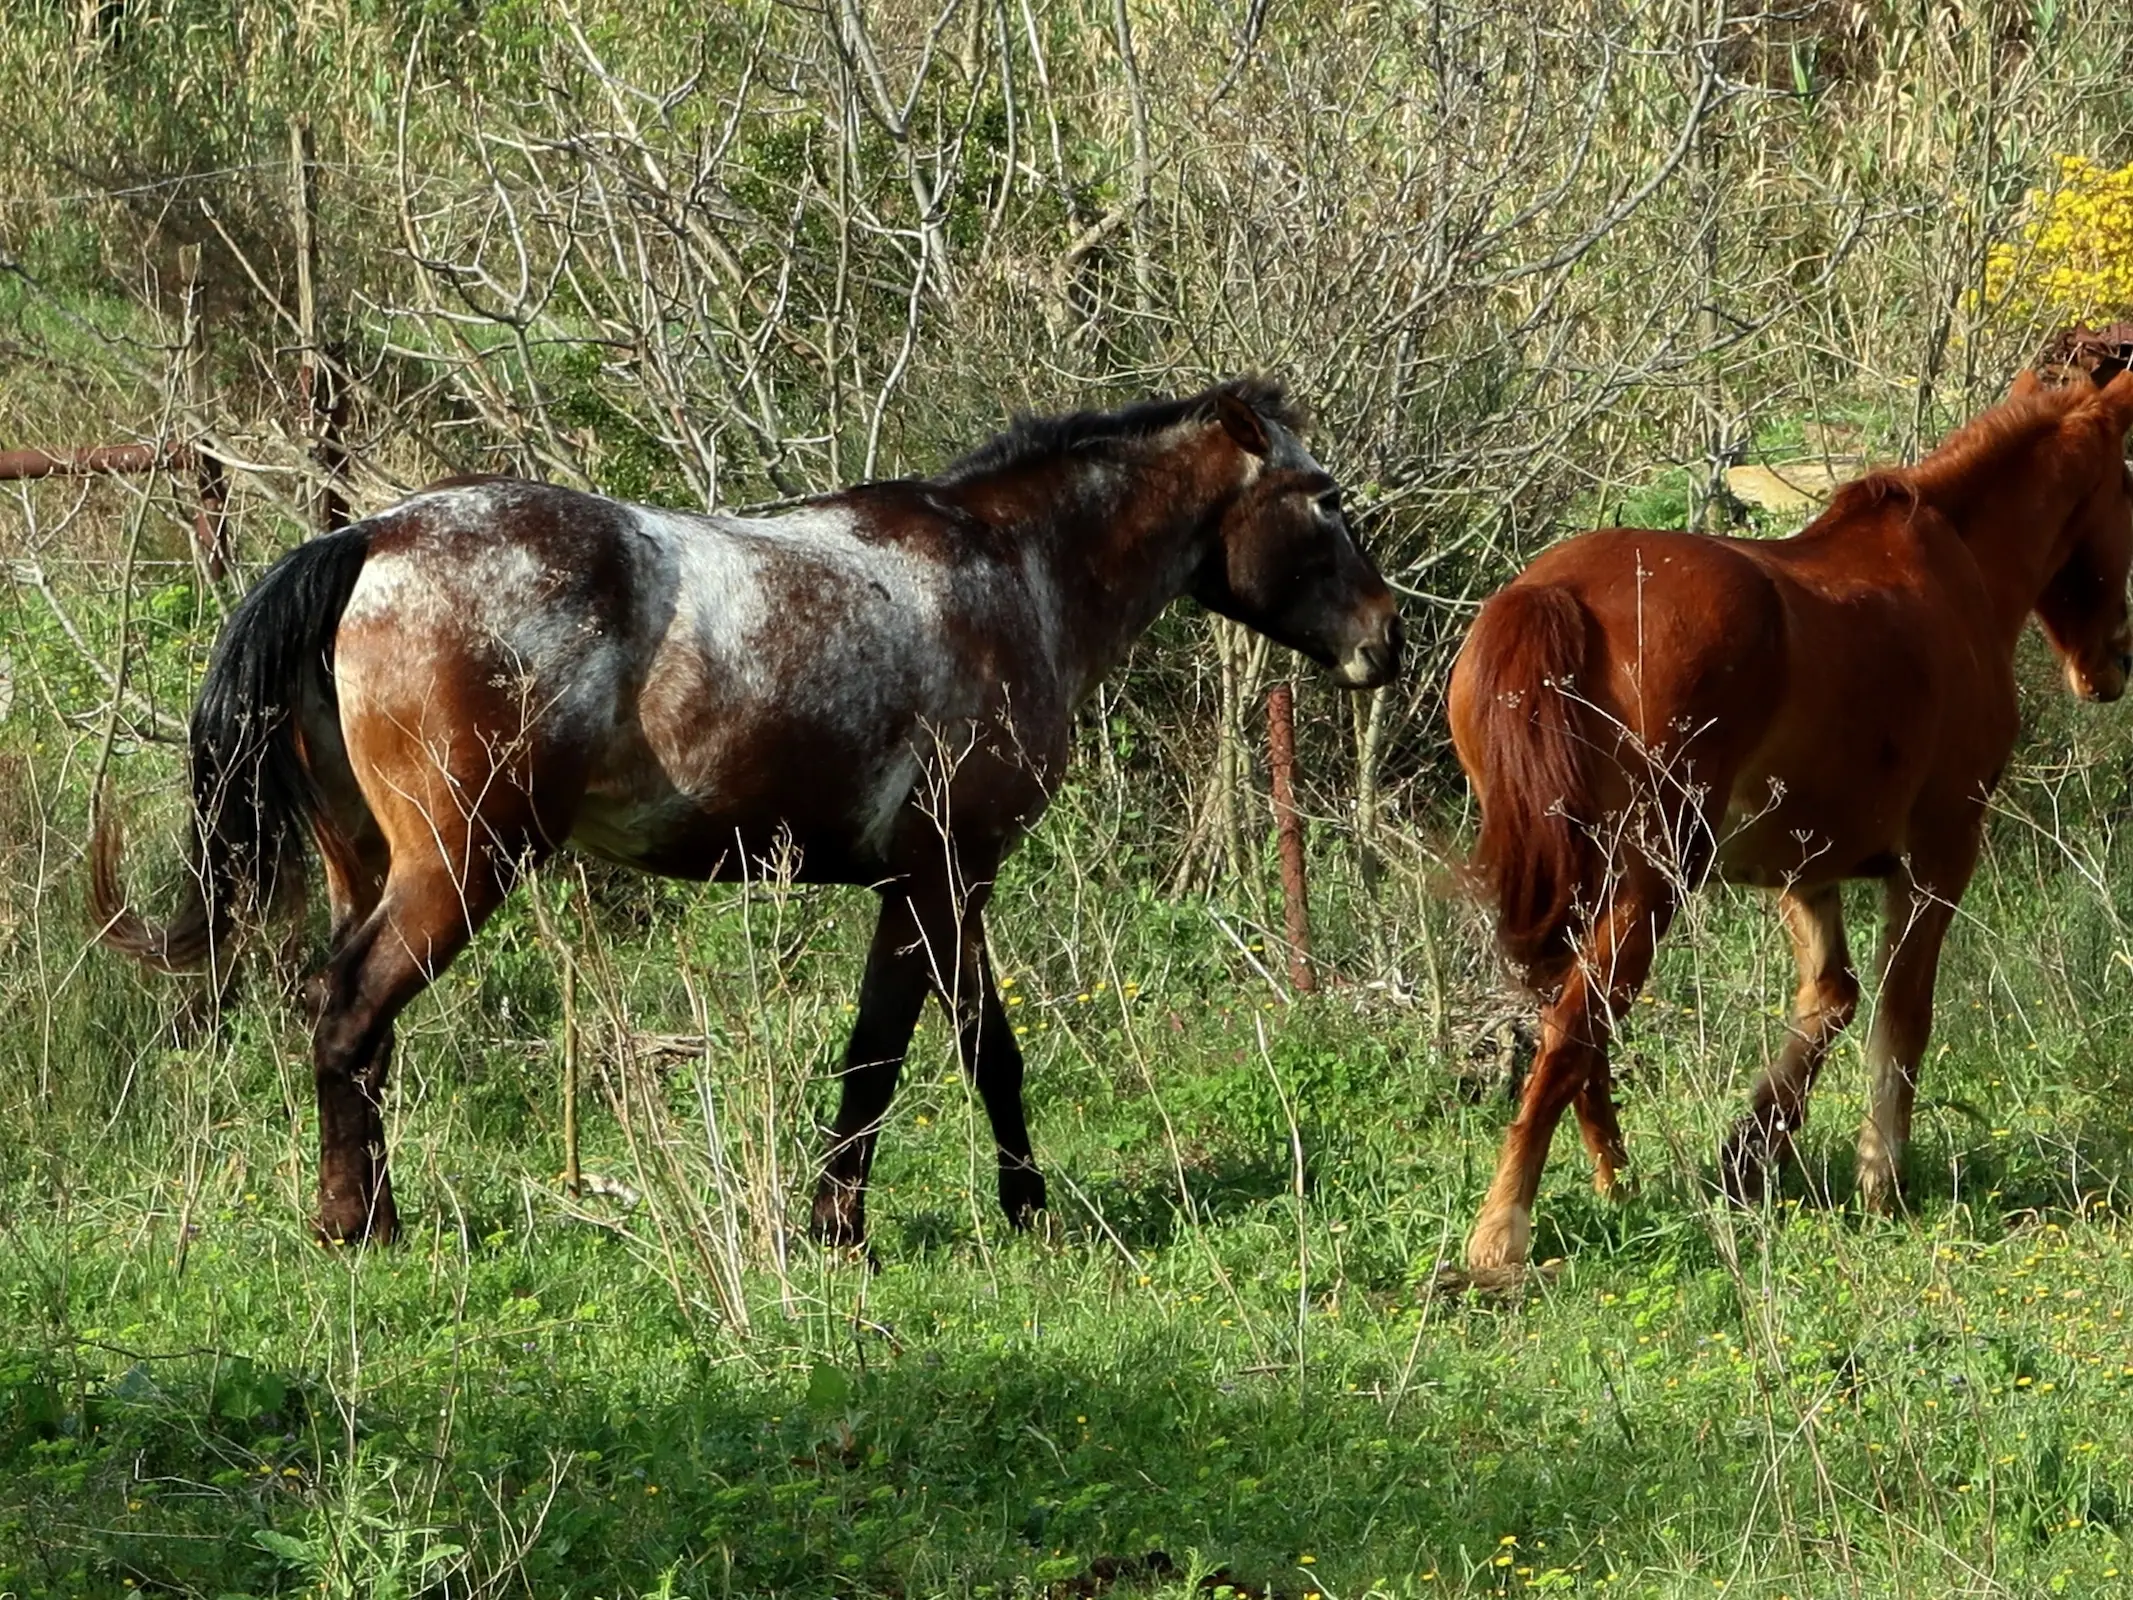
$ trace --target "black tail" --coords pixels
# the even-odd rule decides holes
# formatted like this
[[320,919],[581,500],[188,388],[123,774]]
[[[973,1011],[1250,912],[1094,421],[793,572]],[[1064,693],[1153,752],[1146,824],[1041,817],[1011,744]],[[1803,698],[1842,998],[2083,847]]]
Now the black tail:
[[90,903],[103,943],[165,972],[222,970],[241,910],[265,911],[302,884],[308,835],[323,824],[322,804],[301,749],[297,714],[304,705],[332,704],[331,654],[337,626],[370,550],[371,528],[359,523],[305,543],[278,561],[247,594],[224,627],[189,724],[194,824],[189,881],[177,915],[166,927],[153,927],[127,905],[119,880],[120,828],[100,805],[92,827]]

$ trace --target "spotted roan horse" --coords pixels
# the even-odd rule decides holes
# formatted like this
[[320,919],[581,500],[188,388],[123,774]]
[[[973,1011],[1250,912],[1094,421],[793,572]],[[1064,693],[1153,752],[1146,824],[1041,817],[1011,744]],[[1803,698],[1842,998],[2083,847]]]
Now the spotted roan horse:
[[1770,542],[1624,529],[1588,533],[1552,548],[1484,606],[1457,658],[1448,699],[1454,741],[1481,807],[1476,875],[1494,906],[1504,951],[1544,1000],[1542,1044],[1466,1253],[1471,1269],[1500,1272],[1523,1264],[1542,1163],[1561,1112],[1574,1106],[1604,1194],[1625,1159],[1607,1065],[1610,1027],[1640,988],[1681,896],[1709,874],[1776,891],[1800,976],[1792,1027],[1721,1154],[1721,1180],[1738,1198],[1757,1196],[1803,1120],[1816,1073],[1861,996],[1841,919],[1840,884],[1864,877],[1885,883],[1884,957],[1857,1174],[1863,1200],[1877,1209],[1892,1205],[1924,1051],[1941,944],[1978,859],[1986,805],[2018,735],[2014,649],[2029,615],[2037,616],[2075,694],[2116,700],[2129,672],[2127,577],[2133,554],[2133,487],[2122,454],[2133,411],[2133,375],[2046,392],[2027,374],[2010,395],[1911,468],[1875,473],[1845,487],[1800,536]]
[[1022,1109],[1023,1060],[989,971],[982,914],[1001,857],[1038,818],[1068,757],[1073,709],[1175,598],[1189,597],[1313,658],[1354,689],[1384,685],[1396,672],[1402,637],[1392,596],[1344,522],[1339,487],[1298,440],[1300,418],[1277,383],[1248,379],[1112,412],[1025,419],[932,478],[865,484],[766,519],[681,514],[509,478],[451,481],[287,554],[245,596],[220,638],[190,724],[195,886],[172,924],[155,929],[126,907],[115,822],[99,819],[92,846],[92,903],[106,944],[166,971],[222,968],[239,928],[297,883],[315,845],[331,899],[330,957],[310,985],[320,1137],[319,1233],[331,1240],[389,1239],[397,1230],[380,1110],[397,1015],[476,934],[524,871],[562,845],[663,876],[728,881],[760,875],[771,856],[797,862],[799,880],[872,886],[882,896],[811,1223],[818,1238],[857,1245],[876,1134],[929,990],[947,1007],[998,1145],[1000,1205],[1018,1227],[1046,1204]]

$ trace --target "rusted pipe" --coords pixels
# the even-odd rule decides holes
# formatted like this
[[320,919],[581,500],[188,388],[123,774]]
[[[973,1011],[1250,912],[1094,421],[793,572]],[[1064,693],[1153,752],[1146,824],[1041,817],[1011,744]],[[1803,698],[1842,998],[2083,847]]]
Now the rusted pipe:
[[20,481],[55,476],[84,476],[148,472],[163,469],[182,470],[193,461],[193,450],[187,445],[131,444],[53,451],[32,448],[0,451],[0,481]]
[[1314,993],[1318,986],[1312,965],[1305,857],[1302,822],[1295,803],[1294,776],[1295,757],[1293,691],[1289,683],[1279,683],[1270,688],[1266,704],[1273,802],[1277,827],[1282,895],[1288,951],[1288,974],[1292,989],[1298,993]]

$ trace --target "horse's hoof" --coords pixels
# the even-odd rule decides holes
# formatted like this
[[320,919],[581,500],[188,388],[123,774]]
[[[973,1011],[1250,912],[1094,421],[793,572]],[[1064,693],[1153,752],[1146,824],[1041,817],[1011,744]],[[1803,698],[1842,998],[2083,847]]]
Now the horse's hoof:
[[1726,1201],[1743,1208],[1760,1207],[1776,1185],[1780,1166],[1791,1156],[1790,1135],[1781,1129],[1775,1131],[1750,1117],[1737,1125],[1723,1142],[1718,1156],[1718,1178],[1720,1190]]
[[1534,1266],[1522,1261],[1509,1265],[1485,1268],[1442,1264],[1433,1275],[1426,1289],[1427,1297],[1449,1301],[1468,1299],[1517,1303],[1534,1287],[1553,1282],[1563,1269],[1560,1259]]
[[1522,1269],[1527,1259],[1530,1242],[1531,1218],[1525,1208],[1513,1206],[1483,1215],[1469,1239],[1466,1251],[1466,1266],[1473,1275],[1497,1274],[1510,1269]]
[[1768,1191],[1770,1174],[1768,1161],[1762,1154],[1729,1147],[1721,1152],[1719,1162],[1719,1188],[1724,1199],[1735,1207],[1750,1209],[1760,1206]]
[[815,1242],[830,1266],[840,1268],[863,1268],[870,1276],[881,1271],[881,1262],[870,1242],[863,1240],[847,1244],[834,1243],[817,1238]]
[[314,1232],[319,1244],[329,1246],[387,1246],[397,1241],[400,1230],[396,1213],[388,1207],[356,1209],[323,1207],[314,1221]]
[[1895,1174],[1865,1169],[1859,1174],[1859,1199],[1862,1207],[1867,1213],[1883,1217],[1894,1217],[1902,1207],[1900,1187]]
[[855,1251],[865,1248],[866,1234],[863,1200],[855,1193],[840,1193],[826,1185],[816,1193],[812,1208],[809,1233],[815,1243],[830,1249]]
[[1001,1169],[999,1180],[999,1198],[1002,1209],[1012,1227],[1018,1231],[1028,1231],[1035,1225],[1038,1215],[1047,1209],[1047,1190],[1043,1175],[1033,1164]]

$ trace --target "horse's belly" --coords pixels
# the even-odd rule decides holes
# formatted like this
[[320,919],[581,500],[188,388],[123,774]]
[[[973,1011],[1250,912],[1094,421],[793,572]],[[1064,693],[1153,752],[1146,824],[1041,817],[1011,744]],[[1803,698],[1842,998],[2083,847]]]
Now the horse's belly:
[[643,746],[597,769],[574,819],[571,841],[593,855],[664,875],[719,882],[774,875],[815,882],[873,882],[883,876],[894,830],[910,794],[919,763],[907,751],[852,749],[802,731],[787,741],[760,737],[733,741],[733,748],[661,753]]
[[1907,797],[1899,792],[1833,783],[1820,775],[1801,780],[1760,772],[1736,784],[1718,828],[1715,870],[1723,880],[1755,888],[1780,889],[1854,878],[1885,876],[1896,868],[1904,846]]
[[730,825],[712,814],[679,814],[656,818],[587,814],[572,833],[570,842],[585,853],[638,870],[664,876],[706,882],[775,881],[822,883],[871,883],[887,875],[884,867],[864,845],[850,836],[799,835],[782,822],[766,825],[759,820]]

